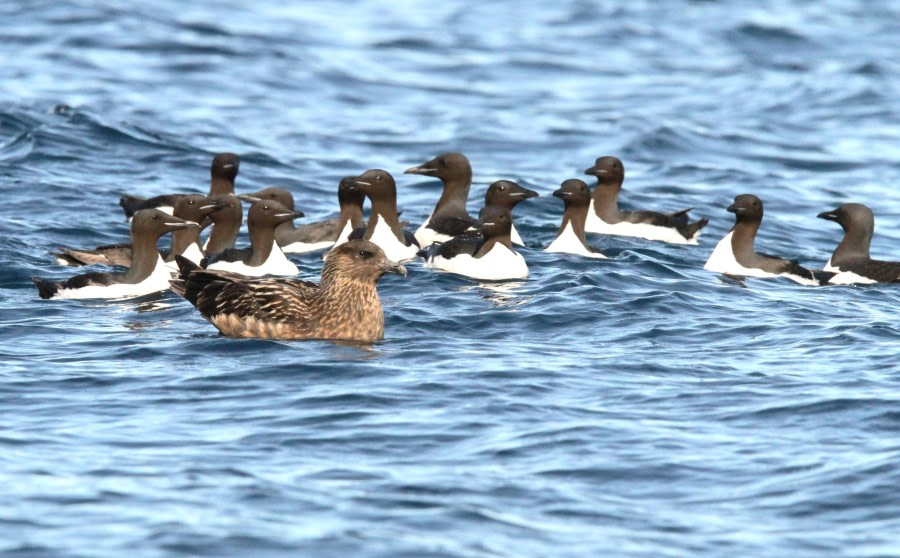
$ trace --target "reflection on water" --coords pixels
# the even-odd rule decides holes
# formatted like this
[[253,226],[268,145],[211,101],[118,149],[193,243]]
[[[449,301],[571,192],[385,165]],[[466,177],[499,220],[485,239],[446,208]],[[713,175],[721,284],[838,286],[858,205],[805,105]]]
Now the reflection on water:
[[534,297],[531,295],[521,295],[516,291],[526,286],[526,282],[522,281],[511,281],[509,282],[480,282],[476,284],[459,286],[455,290],[462,293],[469,292],[473,292],[496,307],[505,308],[509,308],[524,305],[532,301]]

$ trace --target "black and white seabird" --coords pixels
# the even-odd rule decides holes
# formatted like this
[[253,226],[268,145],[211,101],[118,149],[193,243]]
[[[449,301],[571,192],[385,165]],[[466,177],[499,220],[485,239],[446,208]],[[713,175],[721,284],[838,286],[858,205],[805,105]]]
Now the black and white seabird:
[[97,272],[78,275],[62,281],[45,280],[32,278],[41,298],[50,299],[127,298],[141,296],[168,289],[171,275],[158,250],[157,245],[159,237],[168,232],[191,228],[199,230],[199,223],[187,221],[155,209],[145,209],[135,213],[131,225],[132,264],[126,272]]
[[379,169],[371,169],[352,179],[352,186],[366,195],[371,203],[370,216],[364,231],[357,229],[351,234],[351,239],[359,238],[373,242],[382,248],[389,259],[396,261],[406,261],[414,258],[421,246],[414,235],[403,229],[398,217],[397,207],[396,184],[389,172]]
[[[220,208],[208,215],[206,220],[212,223],[211,231],[204,245],[204,252],[209,255],[218,253],[228,249],[234,248],[243,220],[243,205],[237,196],[233,194],[221,194],[208,197]],[[202,225],[208,224],[205,221]]]
[[425,266],[483,280],[505,280],[527,278],[528,269],[523,256],[514,250],[510,236],[512,221],[509,211],[500,206],[490,205],[482,208],[477,223],[478,230],[465,232],[444,243],[436,243],[421,251],[419,255],[425,258]]
[[[291,222],[282,223],[276,230],[276,238],[285,253],[308,253],[326,249],[332,246],[342,237],[346,240],[354,228],[364,227],[363,208],[364,194],[351,186],[352,177],[347,177],[341,180],[338,189],[338,199],[340,207],[340,214],[337,218],[296,226]],[[294,197],[286,188],[272,187],[241,196],[245,200],[271,199],[277,201],[289,209],[294,210]]]
[[[225,206],[214,203],[205,196],[197,194],[181,196],[176,203],[173,214],[184,220],[199,223],[200,228],[188,228],[173,231],[170,249],[160,250],[160,254],[172,270],[178,270],[174,266],[174,256],[181,255],[198,264],[205,255],[200,242],[199,233],[210,222],[204,218]],[[130,267],[132,262],[132,244],[116,244],[97,247],[92,250],[84,250],[64,248],[59,252],[53,254],[61,265],[80,266],[99,264]]]
[[870,247],[875,225],[873,212],[865,205],[857,203],[847,203],[834,210],[821,213],[817,217],[837,222],[844,229],[844,237],[833,253],[824,269],[836,273],[828,282],[832,284],[849,284],[892,283],[900,282],[900,262],[874,260],[870,258]]
[[[540,196],[537,192],[524,188],[514,181],[508,180],[499,180],[492,183],[486,191],[485,200],[485,206],[492,205],[497,205],[503,207],[509,211],[511,216],[513,210],[516,205],[525,200]],[[511,240],[513,244],[524,246],[523,242],[513,223],[511,229]]]
[[763,204],[757,196],[750,194],[744,194],[735,197],[733,204],[726,209],[736,215],[736,224],[717,245],[703,268],[727,275],[742,277],[786,277],[804,285],[820,285],[821,281],[812,271],[801,266],[796,261],[755,253],[754,248],[755,238],[763,217]]
[[472,228],[476,220],[467,213],[466,205],[472,180],[472,169],[468,158],[460,153],[444,153],[420,165],[407,169],[404,174],[415,174],[440,178],[443,183],[443,192],[432,214],[416,232],[415,236],[421,245],[426,246],[434,242],[446,241]]
[[376,281],[386,273],[407,274],[404,266],[388,259],[380,247],[369,241],[355,240],[336,246],[324,263],[320,284],[284,278],[251,279],[232,273],[200,269],[184,259],[180,259],[181,279],[171,282],[173,290],[191,302],[222,334],[231,337],[278,339],[324,339],[369,342],[381,340],[384,334],[384,313],[376,288]]
[[281,223],[304,216],[302,212],[292,211],[272,200],[262,200],[252,204],[248,214],[248,226],[251,245],[245,248],[233,248],[211,255],[200,264],[207,269],[228,271],[252,277],[258,277],[266,275],[280,275],[287,276],[299,274],[297,266],[287,258],[275,239],[275,230]]
[[[239,156],[233,153],[223,152],[214,156],[211,166],[211,178],[208,196],[223,194],[234,193],[234,181],[238,173],[240,161]],[[124,210],[126,217],[131,218],[137,210],[149,208],[157,208],[168,213],[172,213],[178,198],[185,194],[169,194],[146,198],[126,194],[121,196],[119,204]]]
[[585,170],[585,174],[597,177],[598,182],[594,190],[586,224],[586,232],[614,235],[628,236],[681,244],[696,244],[702,228],[708,224],[708,219],[704,218],[690,224],[688,213],[691,208],[668,214],[664,214],[651,211],[620,211],[618,207],[618,198],[624,179],[624,167],[621,160],[612,156],[605,156],[596,159],[594,166]]
[[579,179],[570,179],[563,182],[559,189],[553,192],[553,196],[561,198],[565,207],[560,228],[558,230],[556,237],[546,249],[548,252],[567,253],[594,258],[606,258],[603,254],[587,244],[585,233],[585,225],[591,200],[591,194],[590,189],[585,182]]

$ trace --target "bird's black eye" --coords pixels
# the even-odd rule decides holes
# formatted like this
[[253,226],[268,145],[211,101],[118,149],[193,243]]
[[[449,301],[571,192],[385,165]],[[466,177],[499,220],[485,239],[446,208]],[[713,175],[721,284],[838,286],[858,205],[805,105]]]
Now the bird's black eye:
[[382,176],[381,175],[377,175],[375,179],[377,180],[375,181],[380,181],[382,180]]
[[154,220],[159,220],[159,216],[158,214],[154,214],[152,218]]
[[504,185],[499,186],[499,191],[504,191],[506,188],[506,186]]
[[358,256],[364,259],[368,259],[372,257],[374,255],[371,251],[365,250],[361,250],[358,252]]
[[752,205],[755,207],[758,207],[759,205],[759,201],[754,201]]

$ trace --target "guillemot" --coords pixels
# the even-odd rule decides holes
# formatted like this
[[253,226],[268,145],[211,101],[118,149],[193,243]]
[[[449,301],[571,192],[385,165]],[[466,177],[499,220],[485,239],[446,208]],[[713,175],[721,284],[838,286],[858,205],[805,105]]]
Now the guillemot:
[[272,200],[262,200],[252,204],[248,214],[248,226],[251,245],[245,248],[232,248],[212,255],[202,261],[201,266],[207,269],[229,271],[252,277],[267,275],[296,275],[299,271],[296,265],[287,258],[275,239],[275,230],[281,223],[304,216],[302,212],[289,210],[281,204]]
[[709,223],[706,217],[690,224],[688,214],[691,208],[668,214],[664,214],[651,211],[620,211],[618,207],[618,196],[624,180],[624,166],[621,160],[612,156],[598,157],[594,165],[585,170],[585,174],[597,177],[598,182],[594,190],[586,224],[586,232],[635,237],[681,244],[696,244],[701,229]]
[[579,179],[570,179],[563,182],[558,190],[554,191],[552,195],[562,199],[565,207],[560,227],[555,238],[545,250],[549,252],[567,253],[594,258],[606,258],[603,254],[587,244],[585,233],[585,225],[591,200],[591,194],[590,189],[585,182]]
[[141,296],[168,289],[169,285],[170,273],[157,248],[158,239],[165,233],[188,228],[199,229],[199,224],[170,215],[156,209],[144,209],[135,213],[131,225],[132,264],[126,272],[97,272],[78,275],[65,280],[55,281],[32,278],[41,298],[46,299],[124,298]]
[[515,251],[512,245],[510,235],[512,220],[508,210],[499,206],[490,205],[481,209],[476,231],[467,231],[446,242],[433,244],[419,253],[425,260],[425,266],[483,280],[504,280],[524,278],[528,277],[528,268],[522,255]]
[[823,283],[812,271],[801,266],[796,261],[755,253],[754,248],[755,238],[763,217],[763,203],[757,196],[750,194],[735,196],[734,201],[726,210],[735,214],[736,222],[730,231],[717,245],[704,266],[704,269],[728,275],[742,277],[786,277],[804,285],[818,285]]
[[369,241],[355,240],[341,244],[334,249],[324,263],[320,284],[290,279],[249,279],[233,273],[200,269],[187,260],[179,259],[181,279],[171,281],[172,289],[193,304],[203,316],[223,334],[230,337],[277,339],[324,339],[369,342],[381,340],[384,334],[384,314],[375,283],[386,273],[407,274],[404,266],[388,259],[380,247]]
[[870,246],[875,227],[874,216],[870,208],[865,205],[857,203],[847,203],[834,210],[821,213],[817,217],[837,222],[844,229],[844,237],[833,253],[824,269],[836,273],[828,282],[833,284],[876,283],[891,283],[900,282],[900,262],[874,260],[870,258]]
[[434,242],[448,240],[472,227],[476,221],[467,213],[466,204],[472,180],[472,170],[469,160],[462,153],[444,153],[420,165],[407,169],[404,174],[415,174],[439,178],[443,183],[443,192],[432,214],[416,232],[415,236],[421,245],[426,246]]
[[[508,180],[499,180],[492,183],[487,190],[485,196],[485,206],[492,205],[497,205],[503,207],[509,211],[511,216],[515,206],[525,200],[540,196],[537,192],[524,188],[514,181]],[[523,242],[513,223],[511,227],[511,240],[513,244],[524,246]]]
[[[174,263],[174,257],[180,254],[195,263],[199,263],[205,255],[200,242],[199,234],[210,222],[204,218],[225,206],[215,203],[205,196],[197,194],[181,196],[176,203],[173,215],[187,221],[199,223],[200,228],[189,228],[173,231],[170,249],[160,249],[160,254],[166,263]],[[132,262],[132,245],[127,243],[101,246],[91,250],[72,249],[62,247],[60,252],[53,253],[60,265],[81,266],[98,264],[130,267]]]
[[[212,202],[221,207],[207,216],[206,220],[212,223],[211,231],[204,245],[204,253],[211,255],[235,247],[236,242],[243,219],[243,205],[237,196],[231,193],[209,196]],[[202,225],[207,225],[205,221]]]
[[359,238],[373,242],[382,248],[389,259],[402,262],[414,258],[421,247],[415,236],[403,229],[398,217],[396,195],[396,184],[389,172],[379,169],[371,169],[351,180],[352,187],[364,193],[371,202],[370,216],[364,231],[358,228],[350,235],[351,240]]
[[[282,223],[276,230],[276,238],[283,251],[287,253],[308,253],[326,249],[334,245],[342,235],[345,240],[354,228],[364,227],[363,208],[364,194],[351,186],[352,177],[346,177],[339,182],[338,197],[341,215],[337,218],[296,226],[291,222]],[[294,210],[294,198],[289,190],[278,187],[271,187],[249,194],[242,195],[241,198],[250,201],[262,199],[271,199],[277,201],[289,209]]]
[[[215,155],[212,161],[210,171],[211,175],[210,186],[208,196],[223,194],[234,193],[234,181],[238,173],[240,160],[239,156],[233,153],[223,152]],[[125,194],[120,197],[119,204],[123,209],[127,218],[131,218],[137,210],[150,208],[157,208],[167,213],[172,213],[176,202],[183,194],[168,194],[147,198]]]

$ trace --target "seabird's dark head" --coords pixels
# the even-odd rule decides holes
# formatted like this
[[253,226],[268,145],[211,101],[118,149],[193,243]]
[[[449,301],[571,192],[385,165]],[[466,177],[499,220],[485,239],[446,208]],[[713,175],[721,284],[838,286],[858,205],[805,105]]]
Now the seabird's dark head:
[[560,188],[553,192],[553,196],[561,198],[564,202],[566,207],[572,205],[574,206],[589,205],[591,198],[591,193],[590,189],[586,183],[579,179],[569,179],[561,183]]
[[855,203],[846,203],[834,210],[821,213],[816,216],[819,218],[834,221],[840,224],[845,231],[849,231],[851,227],[858,227],[870,230],[874,230],[874,215],[870,208],[863,204]]
[[388,259],[384,252],[378,245],[366,240],[352,240],[339,245],[329,253],[323,271],[323,283],[326,275],[335,274],[342,278],[353,279],[373,283],[387,273],[395,273],[406,276],[408,271],[402,264]]
[[157,238],[169,232],[183,229],[200,228],[198,223],[170,215],[157,209],[144,209],[135,213],[132,220],[131,229],[133,234],[145,235]]
[[183,219],[201,224],[201,228],[211,223],[211,221],[204,218],[212,213],[224,207],[224,204],[217,204],[205,196],[196,194],[183,195],[176,203],[173,210],[174,215]]
[[293,211],[273,200],[261,200],[253,203],[248,213],[248,227],[254,229],[260,227],[270,227],[274,229],[281,224],[304,216],[304,212]]
[[273,200],[281,204],[290,210],[294,210],[294,198],[290,191],[285,188],[279,187],[269,187],[253,193],[247,194],[243,194],[239,196],[240,200],[251,202],[251,203],[262,200]]
[[394,179],[391,174],[384,170],[380,169],[371,169],[360,175],[352,178],[352,187],[362,192],[372,200],[391,199],[396,199],[396,185]]
[[240,200],[235,194],[222,194],[210,196],[209,199],[217,208],[209,214],[209,218],[213,223],[230,222],[241,222],[243,218],[243,208]]
[[516,182],[508,180],[498,180],[491,184],[488,189],[485,196],[485,205],[498,205],[504,207],[510,211],[519,203],[530,198],[538,197],[538,193],[532,190],[525,189]]
[[624,180],[624,166],[622,162],[619,158],[612,156],[604,156],[596,159],[595,164],[584,171],[588,175],[596,176],[600,184],[607,184],[616,186],[620,188]]
[[365,196],[363,191],[355,187],[354,182],[356,177],[349,176],[341,179],[338,188],[338,197],[340,207],[354,205],[362,209]]
[[457,152],[452,152],[439,155],[433,159],[422,164],[408,169],[403,172],[406,174],[416,174],[440,178],[443,182],[453,181],[454,179],[470,181],[472,174],[471,164],[466,156]]
[[511,231],[512,219],[508,210],[503,207],[495,205],[487,205],[480,211],[478,222],[475,224],[484,236],[486,240],[493,237],[504,236],[509,236]]
[[763,203],[757,196],[750,194],[737,195],[734,199],[734,203],[727,208],[727,211],[734,213],[738,222],[743,221],[761,221],[763,214]]
[[211,177],[214,179],[225,179],[233,182],[238,174],[240,162],[240,158],[237,154],[226,152],[216,154],[211,165]]

